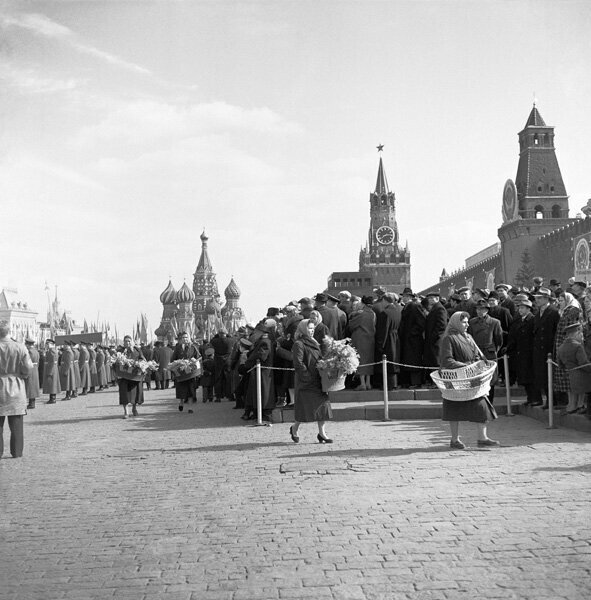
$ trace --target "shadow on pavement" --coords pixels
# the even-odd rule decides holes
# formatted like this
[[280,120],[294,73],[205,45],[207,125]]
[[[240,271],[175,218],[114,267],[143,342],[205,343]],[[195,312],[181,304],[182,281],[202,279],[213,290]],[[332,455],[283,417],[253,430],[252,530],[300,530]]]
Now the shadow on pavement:
[[557,472],[562,472],[577,471],[589,473],[591,472],[591,464],[584,465],[569,466],[559,467],[539,467],[535,469],[536,471]]
[[231,444],[208,446],[200,446],[181,448],[161,449],[163,448],[145,449],[142,448],[142,452],[167,453],[198,452],[238,451],[240,452],[262,448],[275,447],[285,447],[288,442],[276,442],[260,443],[252,442],[254,443]]
[[[467,451],[462,451],[450,450],[449,445],[441,446],[434,446],[414,448],[385,448],[363,449],[329,450],[331,451],[300,454],[289,454],[283,455],[277,458],[290,459],[298,458],[337,457],[354,459],[361,458],[385,458],[402,456],[414,454],[433,454],[452,453],[461,457]],[[483,449],[467,448],[468,451],[473,450],[480,452]]]

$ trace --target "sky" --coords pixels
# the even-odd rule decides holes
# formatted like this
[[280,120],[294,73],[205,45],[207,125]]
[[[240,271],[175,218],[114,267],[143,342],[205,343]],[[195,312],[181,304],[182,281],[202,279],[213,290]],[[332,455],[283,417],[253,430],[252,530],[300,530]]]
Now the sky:
[[556,127],[556,152],[569,197],[572,218],[591,197],[591,121],[588,108],[591,95],[591,5],[589,1],[326,1],[0,1],[0,287],[17,287],[20,296],[44,317],[47,310],[46,284],[77,321],[107,320],[127,333],[142,312],[156,329],[163,310],[158,298],[171,277],[176,289],[191,282],[201,251],[200,233],[205,229],[221,295],[233,276],[242,293],[240,303],[250,320],[260,320],[268,306],[279,306],[325,289],[331,271],[358,270],[359,249],[366,243],[369,224],[369,196],[375,186],[379,157],[375,146],[385,144],[382,156],[390,188],[396,195],[399,238],[410,247],[412,287],[418,291],[436,282],[443,268],[451,271],[463,266],[465,258],[496,242],[504,182],[516,175],[518,156],[517,134],[524,126],[534,101],[547,124]]

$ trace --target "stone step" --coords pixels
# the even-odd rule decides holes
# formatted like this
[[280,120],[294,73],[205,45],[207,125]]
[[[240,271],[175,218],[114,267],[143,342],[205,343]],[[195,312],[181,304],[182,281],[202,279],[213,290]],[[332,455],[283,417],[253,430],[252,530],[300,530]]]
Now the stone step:
[[[442,406],[441,397],[437,398],[416,400],[404,400],[390,401],[388,405],[389,420],[417,420],[440,419],[442,415]],[[341,400],[334,402],[331,395],[331,402],[333,413],[333,420],[338,421],[363,420],[384,420],[384,406],[382,401],[371,400],[353,401],[346,402]],[[279,408],[273,411],[273,420],[278,423],[294,421],[294,410]],[[508,413],[504,398],[495,399],[495,409],[500,416]],[[525,397],[512,399],[512,412],[519,415],[524,401]],[[355,393],[359,394],[370,394],[374,391]]]

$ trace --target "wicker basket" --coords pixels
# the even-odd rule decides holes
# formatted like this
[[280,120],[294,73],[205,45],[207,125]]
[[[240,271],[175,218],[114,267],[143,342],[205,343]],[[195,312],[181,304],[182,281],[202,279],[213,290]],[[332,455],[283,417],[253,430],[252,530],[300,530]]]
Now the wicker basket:
[[457,369],[442,369],[432,372],[430,375],[434,383],[441,391],[443,399],[453,401],[467,401],[476,399],[485,395],[490,391],[491,381],[497,367],[496,363],[492,363],[482,360],[465,367],[461,367]]
[[342,390],[345,388],[346,373],[338,370],[332,370],[319,370],[321,378],[323,392],[332,392]]

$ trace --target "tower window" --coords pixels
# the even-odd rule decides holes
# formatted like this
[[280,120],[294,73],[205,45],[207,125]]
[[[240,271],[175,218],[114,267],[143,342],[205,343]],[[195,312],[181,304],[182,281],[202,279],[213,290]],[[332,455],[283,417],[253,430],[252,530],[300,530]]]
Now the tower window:
[[550,192],[553,193],[554,193],[555,190],[554,185],[551,185],[550,188]]
[[544,214],[543,207],[539,205],[534,208],[535,218],[538,219],[542,219],[544,218]]
[[559,205],[554,205],[552,208],[552,218],[560,218],[561,216],[561,209]]
[[542,192],[542,185],[540,184],[538,184],[537,189],[538,192]]
[[535,134],[534,137],[534,145],[539,145],[539,141],[538,134]]

